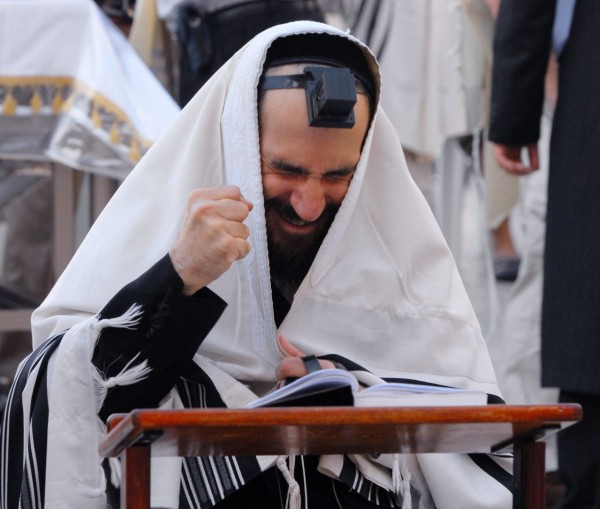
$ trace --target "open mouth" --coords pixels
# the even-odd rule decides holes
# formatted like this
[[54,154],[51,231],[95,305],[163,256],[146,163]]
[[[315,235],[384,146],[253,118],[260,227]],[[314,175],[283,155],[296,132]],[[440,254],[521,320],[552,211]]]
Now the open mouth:
[[318,221],[308,221],[301,218],[295,211],[293,207],[290,204],[274,198],[269,200],[265,204],[265,208],[273,212],[284,225],[290,225],[294,227],[303,228],[313,225]]
[[286,231],[288,235],[304,236],[313,232],[317,227],[317,221],[307,221],[302,219],[296,215],[286,215],[277,211],[273,211],[282,231]]
[[296,226],[301,227],[310,225],[314,223],[314,221],[312,222],[301,219],[297,214],[291,215],[280,213],[279,212],[280,217],[281,217],[288,223],[294,226]]

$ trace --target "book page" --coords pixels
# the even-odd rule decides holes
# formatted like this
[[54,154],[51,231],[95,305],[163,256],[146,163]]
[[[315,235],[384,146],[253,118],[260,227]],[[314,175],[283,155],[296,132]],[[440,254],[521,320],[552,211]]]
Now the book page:
[[246,408],[254,408],[279,404],[283,404],[289,400],[297,400],[303,397],[307,397],[319,394],[323,394],[323,404],[333,404],[326,400],[328,392],[334,393],[334,391],[347,386],[351,392],[356,392],[359,387],[358,381],[352,374],[347,371],[339,369],[323,369],[306,375],[284,386],[270,392],[249,404]]
[[359,407],[388,406],[451,406],[474,405],[487,405],[487,394],[482,391],[476,391],[436,386],[405,383],[386,383],[366,388],[354,395],[355,406]]

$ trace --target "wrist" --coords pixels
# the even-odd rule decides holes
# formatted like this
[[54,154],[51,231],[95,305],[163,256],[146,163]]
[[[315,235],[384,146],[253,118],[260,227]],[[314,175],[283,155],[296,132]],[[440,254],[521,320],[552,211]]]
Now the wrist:
[[169,252],[169,256],[174,269],[182,283],[181,294],[189,297],[209,284],[209,281],[206,281],[199,277],[188,269],[189,264],[181,261],[180,257],[177,256],[174,249]]

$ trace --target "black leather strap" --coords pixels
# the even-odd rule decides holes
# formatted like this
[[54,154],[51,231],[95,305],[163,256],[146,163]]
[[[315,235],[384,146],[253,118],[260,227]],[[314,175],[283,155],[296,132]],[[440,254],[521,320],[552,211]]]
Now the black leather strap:
[[320,370],[321,368],[319,361],[317,357],[313,355],[308,355],[301,357],[302,362],[303,361],[308,373],[311,373]]

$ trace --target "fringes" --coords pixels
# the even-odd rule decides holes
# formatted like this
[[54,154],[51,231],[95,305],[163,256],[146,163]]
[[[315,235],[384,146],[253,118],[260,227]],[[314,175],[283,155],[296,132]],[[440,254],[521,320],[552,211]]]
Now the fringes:
[[402,480],[400,468],[400,454],[395,453],[397,454],[393,454],[392,478],[392,486],[395,493],[399,494],[401,490],[402,486]]
[[96,391],[96,407],[99,412],[109,389],[116,386],[132,385],[146,378],[152,370],[146,359],[142,362],[132,367],[130,367],[135,360],[140,356],[140,352],[133,357],[117,375],[106,379],[103,378],[101,373],[96,368],[93,372],[94,383]]
[[[106,396],[108,389],[118,385],[130,385],[138,382],[147,377],[151,370],[146,360],[133,367],[130,367],[140,354],[135,355],[116,376],[104,379],[102,373],[92,365],[91,372],[94,383],[94,388],[96,399],[96,410],[99,412]],[[88,327],[91,344],[94,345],[100,336],[100,332],[106,327],[123,328],[131,329],[138,325],[143,314],[142,306],[138,304],[134,304],[122,315],[117,317],[101,319],[94,317],[84,326]]]
[[119,374],[104,381],[107,388],[110,388],[119,385],[121,386],[134,384],[146,378],[152,369],[149,367],[146,359],[142,362],[133,367],[129,367],[140,355],[138,352],[126,365]]
[[402,509],[411,509],[412,505],[411,484],[410,485],[411,478],[411,474],[408,468],[406,457],[403,457],[402,466],[402,492],[403,502]]
[[111,483],[115,488],[119,488],[121,484],[122,476],[122,470],[121,463],[117,457],[111,457],[109,459],[110,475],[110,479]]
[[279,456],[277,460],[277,466],[283,475],[288,484],[288,490],[285,509],[301,509],[301,491],[298,483],[294,478],[291,472],[294,470],[295,464],[295,457],[290,457],[290,464],[289,469],[286,461],[287,457],[285,456]]
[[108,390],[105,386],[104,378],[101,373],[96,367],[92,365],[90,369],[93,381],[93,387],[95,399],[95,405],[96,415],[99,413],[102,407]]
[[143,314],[142,306],[138,304],[133,304],[124,314],[118,317],[111,318],[99,319],[92,325],[93,328],[99,330],[106,328],[106,327],[123,328],[131,329],[138,325]]
[[393,455],[392,478],[392,484],[394,492],[402,497],[402,509],[412,509],[411,483],[410,485],[411,478],[411,474],[408,468],[406,457],[397,453]]

